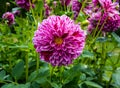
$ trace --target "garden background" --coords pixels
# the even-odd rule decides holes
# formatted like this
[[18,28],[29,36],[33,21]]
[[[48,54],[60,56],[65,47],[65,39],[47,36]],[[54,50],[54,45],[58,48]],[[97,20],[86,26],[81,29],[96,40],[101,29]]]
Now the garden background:
[[[120,28],[119,6],[119,2],[116,0],[62,0],[6,0],[0,0],[0,88],[120,88],[120,31],[119,26]],[[53,15],[61,16],[65,15],[71,19],[74,23],[79,25],[84,32],[85,40],[85,44],[80,55],[72,61],[72,63],[65,65],[60,65],[53,66],[52,62],[39,59],[41,54],[36,49],[35,44],[33,40],[35,36],[35,31],[39,29],[39,24],[42,24],[43,20],[48,18]],[[102,12],[102,14],[107,13],[108,19],[106,17],[103,22],[100,19],[96,20],[94,18],[94,13],[98,12]],[[95,25],[96,27],[92,29],[93,31],[89,33],[88,26],[91,25]],[[9,13],[4,17],[2,15],[7,12],[11,12],[12,16],[8,17]],[[94,7],[88,6],[91,4],[97,4],[96,7],[92,5]],[[117,15],[116,19],[113,17]],[[21,4],[17,2],[23,2]],[[104,5],[106,3],[106,9]],[[109,14],[113,14],[110,17]],[[107,28],[104,27],[107,25]],[[103,2],[104,4],[100,4]],[[14,18],[11,17],[14,16]]]

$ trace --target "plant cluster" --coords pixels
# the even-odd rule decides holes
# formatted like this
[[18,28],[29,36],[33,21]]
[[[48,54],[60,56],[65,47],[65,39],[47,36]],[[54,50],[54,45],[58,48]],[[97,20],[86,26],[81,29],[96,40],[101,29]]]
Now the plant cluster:
[[0,3],[1,7],[0,9],[3,14],[1,15],[0,20],[0,87],[3,88],[120,88],[120,25],[119,0],[10,0],[6,0]]

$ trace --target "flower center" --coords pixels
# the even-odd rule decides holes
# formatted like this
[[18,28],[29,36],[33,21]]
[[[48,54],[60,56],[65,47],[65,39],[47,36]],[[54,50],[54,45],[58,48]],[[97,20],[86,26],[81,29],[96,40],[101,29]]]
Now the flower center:
[[55,43],[58,44],[62,44],[63,43],[63,39],[59,37],[55,38]]

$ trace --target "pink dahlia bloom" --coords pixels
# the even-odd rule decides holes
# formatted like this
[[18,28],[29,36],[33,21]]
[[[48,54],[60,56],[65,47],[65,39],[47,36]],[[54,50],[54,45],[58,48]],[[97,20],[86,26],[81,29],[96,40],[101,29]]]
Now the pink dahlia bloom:
[[30,10],[30,6],[31,4],[34,9],[34,3],[33,5],[30,1],[29,3],[29,0],[15,0],[16,4],[22,8],[27,10],[28,11]]
[[72,3],[72,10],[74,14],[74,20],[76,20],[76,18],[77,18],[79,13],[82,6],[82,4],[77,0],[73,0]]
[[111,17],[107,14],[103,14],[100,12],[92,14],[92,16],[88,19],[90,23],[88,27],[88,32],[90,32],[91,33],[93,29],[95,29],[97,26],[100,19],[100,22],[98,28],[100,30],[104,22],[104,25],[102,29],[103,32],[112,32],[118,30],[118,29],[120,26],[120,16],[118,15],[117,14],[112,17]]
[[116,14],[119,14],[119,11],[115,8],[119,5],[118,4],[117,2],[112,2],[112,0],[92,0],[92,4],[91,2],[85,9],[86,14],[91,15],[89,13],[93,12],[91,13],[96,12],[101,10],[102,12],[106,13],[111,17]]
[[7,21],[8,25],[14,24],[14,14],[10,12],[7,12],[3,14],[2,18],[7,20],[8,22]]
[[101,5],[104,10],[105,13],[109,13],[107,14],[112,17],[114,14],[119,14],[118,10],[116,10],[116,8],[118,4],[119,3],[114,2],[114,3],[110,0],[99,0],[100,5]]
[[80,25],[73,23],[75,22],[68,17],[64,15],[62,16],[50,16],[46,19],[40,24],[38,26],[38,30],[35,32],[33,40],[34,46],[36,49],[36,50],[40,55],[41,60],[43,60],[50,63],[54,66],[58,66],[71,64],[73,60],[77,58],[82,52],[85,44],[85,35],[83,31],[82,29],[81,31]]

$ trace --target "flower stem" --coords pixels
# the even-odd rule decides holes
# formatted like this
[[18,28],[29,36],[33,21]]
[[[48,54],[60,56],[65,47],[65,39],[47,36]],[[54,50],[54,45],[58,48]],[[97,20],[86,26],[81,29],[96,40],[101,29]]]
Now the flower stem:
[[50,73],[50,82],[52,82],[52,77],[54,69],[54,67],[52,67],[49,63]]
[[103,68],[105,65],[107,59],[106,54],[106,43],[102,43],[102,51],[101,55],[100,68],[101,72],[100,70],[100,74],[99,79],[101,83],[102,80]]
[[28,63],[29,65],[28,60],[28,52],[27,52],[25,60],[26,64],[26,83],[28,79]]
[[36,69],[38,75],[39,72],[39,55],[37,53],[36,64]]

